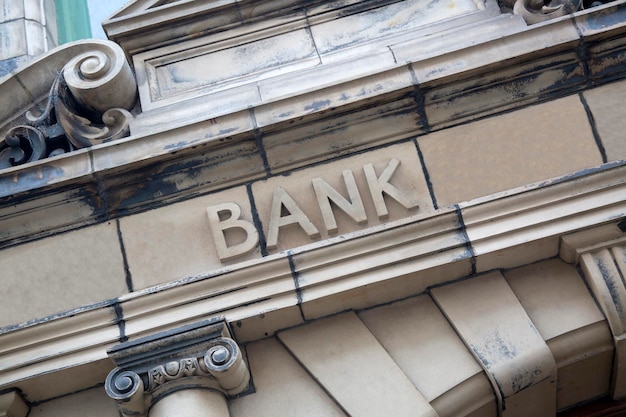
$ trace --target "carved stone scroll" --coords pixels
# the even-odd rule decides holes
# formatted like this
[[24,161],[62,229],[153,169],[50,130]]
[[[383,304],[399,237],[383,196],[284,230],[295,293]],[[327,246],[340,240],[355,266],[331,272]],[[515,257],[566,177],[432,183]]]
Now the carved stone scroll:
[[172,394],[182,391],[195,390],[202,392],[211,392],[212,403],[218,400],[215,410],[223,410],[226,396],[241,394],[249,387],[250,374],[237,343],[229,337],[228,329],[223,321],[209,321],[163,333],[119,345],[109,351],[109,356],[118,366],[108,375],[105,385],[106,393],[117,402],[120,413],[124,416],[147,416],[154,404],[167,398],[167,404],[185,396]]
[[[135,105],[137,93],[137,87],[134,75],[120,47],[112,42],[105,41],[89,42],[91,49],[79,53],[68,61],[59,72],[58,76],[50,81],[48,97],[41,111],[36,103],[30,103],[32,108],[16,119],[16,124],[8,129],[4,137],[0,137],[0,169],[6,168],[58,155],[63,153],[128,136],[130,132],[129,126],[132,119],[130,111]],[[38,95],[34,91],[32,96]]]
[[581,7],[581,0],[552,0],[548,1],[540,0],[516,0],[513,9],[513,13],[521,15],[527,24],[534,24],[558,17],[573,13]]

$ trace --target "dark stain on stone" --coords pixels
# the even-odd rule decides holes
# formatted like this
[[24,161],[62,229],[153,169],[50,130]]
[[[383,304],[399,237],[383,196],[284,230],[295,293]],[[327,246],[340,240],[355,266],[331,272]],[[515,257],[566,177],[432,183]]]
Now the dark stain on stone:
[[309,111],[319,111],[330,105],[331,101],[327,99],[328,100],[324,100],[316,101],[304,107],[304,110]]
[[108,179],[106,186],[110,193],[110,210],[113,215],[120,215],[127,214],[144,209],[147,203],[151,208],[165,204],[164,201],[171,202],[183,193],[187,198],[194,193],[194,189],[209,187],[218,187],[220,183],[231,180],[229,167],[230,162],[247,159],[251,162],[242,168],[246,173],[252,171],[260,162],[255,144],[250,142],[244,142],[239,146],[220,148],[200,153],[188,148],[181,157],[175,161],[166,161],[147,166],[131,175],[126,174],[120,178],[121,183],[115,178]]
[[43,165],[12,173],[8,173],[0,176],[0,197],[10,196],[22,192],[27,191],[47,185],[54,179],[61,178],[65,175],[65,171],[61,168],[50,165]]
[[620,318],[624,318],[624,306],[622,305],[619,293],[619,285],[615,281],[608,267],[602,259],[596,259],[596,264],[601,273],[602,277],[611,296],[613,302],[615,306],[617,312]]
[[594,83],[604,83],[623,78],[623,70],[626,59],[626,43],[623,38],[612,39],[614,40],[605,41],[600,48],[594,48],[593,45],[589,47],[591,57],[589,59],[590,76]]
[[180,141],[178,142],[166,145],[164,148],[164,150],[177,150],[185,147],[188,143],[189,142],[184,141]]
[[511,388],[514,393],[518,393],[534,385],[542,380],[543,372],[536,366],[533,370],[524,369],[520,369],[515,372],[511,378]]
[[583,30],[593,30],[593,31],[605,29],[609,27],[621,24],[626,21],[626,8],[623,3],[614,7],[609,8],[589,14],[583,17],[578,25],[582,27]]
[[225,136],[238,130],[238,128],[234,127],[230,128],[224,129],[219,130],[219,131],[216,136]]

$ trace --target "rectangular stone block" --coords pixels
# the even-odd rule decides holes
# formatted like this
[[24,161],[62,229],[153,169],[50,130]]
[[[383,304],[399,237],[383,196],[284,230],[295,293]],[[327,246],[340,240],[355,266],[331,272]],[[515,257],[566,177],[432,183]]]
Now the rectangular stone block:
[[[332,118],[312,122],[275,133],[271,132],[263,136],[263,143],[271,171],[275,174],[301,167],[387,143],[423,132],[422,123],[413,96],[363,110],[342,113]],[[296,146],[293,142],[293,138],[299,138]]]
[[[492,70],[478,78],[463,79],[464,74],[459,74],[458,80],[451,76],[445,85],[435,85],[439,83],[425,83],[422,88],[425,99],[425,111],[432,129],[437,130],[476,119],[482,116],[520,107],[525,104],[539,101],[551,96],[559,96],[579,90],[586,82],[584,66],[579,59],[578,52],[574,49],[546,58],[538,58],[529,62],[522,62],[506,67]],[[456,57],[452,53],[446,65],[454,66],[464,61],[466,57]],[[482,60],[483,53],[478,53],[470,59]],[[461,55],[467,51],[460,50]]]
[[[252,223],[252,212],[245,186],[174,204],[120,219],[120,227],[135,290],[171,281],[206,274],[223,266],[218,255],[207,212],[207,207],[235,201],[241,208],[241,219]],[[247,238],[243,230],[224,231],[229,245],[239,243]],[[249,253],[237,258],[237,262],[261,257],[258,244]]]
[[36,21],[25,20],[26,41],[27,43],[28,55],[35,57],[42,54],[48,50],[48,45],[46,37],[46,28],[40,23]]
[[25,17],[24,2],[23,0],[17,1],[4,1],[0,10],[0,22],[21,19]]
[[28,53],[28,48],[26,34],[25,23],[25,19],[17,19],[19,20],[8,21],[0,24],[0,37],[3,41],[0,44],[0,60],[3,60],[29,54]]
[[354,313],[347,313],[324,320],[319,320],[308,325],[298,327],[279,334],[279,338],[302,364],[339,403],[353,417],[367,417],[379,415],[434,417],[438,415],[389,355]]
[[574,95],[509,113],[481,120],[458,127],[451,128],[429,134],[418,139],[438,204],[442,206],[464,201],[545,179],[600,165],[602,161],[584,108],[578,96]]
[[607,161],[613,161],[626,159],[626,141],[623,134],[626,128],[626,118],[621,110],[626,100],[626,81],[619,81],[607,85],[587,90],[582,93],[587,103],[592,114],[595,125],[606,154]]
[[[231,401],[229,405],[231,415],[239,417],[270,417],[282,415],[290,415],[340,417],[345,415],[339,406],[289,353],[274,337],[248,344],[246,348],[247,358],[251,373],[254,378],[255,394],[240,397]],[[281,378],[275,378],[278,373]]]
[[109,222],[5,249],[0,252],[0,269],[2,273],[3,283],[0,293],[4,312],[0,318],[0,326],[6,326],[51,315],[63,311],[68,310],[114,298],[128,292],[122,254],[115,222]]
[[[471,408],[477,409],[490,403],[495,411],[495,398],[489,382],[482,369],[429,296],[422,295],[418,297],[362,312],[358,314],[361,319],[417,388],[441,415],[451,415],[440,411],[457,408],[467,414]],[[439,397],[443,397],[436,406],[433,402]],[[454,401],[446,401],[445,397],[457,399]],[[456,397],[454,391],[464,392]],[[473,381],[475,376],[480,382]]]
[[[44,25],[48,17],[43,15],[44,11],[42,7],[43,3],[38,0],[19,0],[24,2],[24,6],[25,18],[34,22],[38,22],[40,25]],[[55,18],[52,15],[51,18]]]

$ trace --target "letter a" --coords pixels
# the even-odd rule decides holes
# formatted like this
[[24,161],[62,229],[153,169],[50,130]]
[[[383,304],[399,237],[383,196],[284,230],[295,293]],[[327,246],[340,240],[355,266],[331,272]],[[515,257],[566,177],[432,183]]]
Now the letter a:
[[[241,207],[232,201],[231,203],[224,203],[207,207],[207,211],[211,230],[217,251],[218,256],[221,261],[225,261],[251,252],[257,245],[259,238],[258,233],[253,224],[240,218],[241,214]],[[246,237],[244,241],[229,247],[226,242],[225,231],[229,229],[239,229],[245,231]],[[221,220],[219,214],[225,212],[231,213],[226,220]]]
[[380,177],[378,177],[372,164],[368,164],[363,167],[374,205],[379,219],[385,219],[388,215],[388,211],[384,199],[383,193],[388,195],[407,209],[418,207],[418,202],[414,197],[404,193],[389,182],[393,174],[401,162],[396,159],[391,159],[388,165],[384,170]]
[[[321,237],[318,230],[302,210],[298,206],[289,194],[282,188],[279,187],[274,190],[272,203],[267,241],[267,248],[272,250],[277,248],[278,234],[280,227],[298,223],[311,239]],[[283,206],[288,210],[290,214],[286,216],[281,216]]]

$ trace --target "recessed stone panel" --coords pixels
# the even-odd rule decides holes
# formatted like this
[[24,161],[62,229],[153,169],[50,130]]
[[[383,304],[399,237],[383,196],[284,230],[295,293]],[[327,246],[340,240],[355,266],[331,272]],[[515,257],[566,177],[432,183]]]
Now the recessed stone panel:
[[230,40],[214,44],[198,45],[194,48],[180,52],[166,49],[157,54],[151,52],[143,59],[137,57],[139,89],[143,107],[149,108],[168,103],[170,99],[182,94],[186,96],[201,88],[205,93],[218,90],[254,80],[301,68],[310,67],[320,63],[311,34],[305,29],[298,29],[277,35],[246,42],[240,39],[236,41]]
[[377,39],[383,36],[395,34],[401,31],[429,25],[434,23],[478,10],[478,5],[474,1],[468,0],[459,1],[445,0],[417,1],[407,1],[397,2],[361,13],[356,13],[331,21],[314,26],[311,29],[320,54],[330,53],[339,49]]

